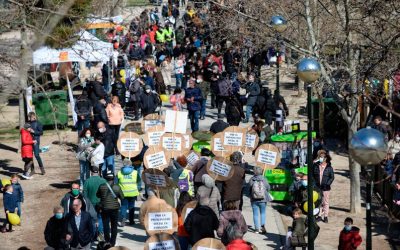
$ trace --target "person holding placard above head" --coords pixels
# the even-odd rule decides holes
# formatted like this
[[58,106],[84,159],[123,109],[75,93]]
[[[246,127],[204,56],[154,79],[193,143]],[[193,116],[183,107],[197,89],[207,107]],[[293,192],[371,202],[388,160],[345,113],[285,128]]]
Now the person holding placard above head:
[[140,181],[140,176],[136,170],[131,165],[131,159],[125,158],[123,162],[123,166],[117,175],[118,183],[125,197],[121,201],[121,209],[120,213],[121,221],[121,227],[125,227],[126,213],[129,208],[129,221],[130,225],[134,224],[135,201],[138,195],[139,195],[138,184],[141,180]]
[[232,177],[224,182],[223,185],[223,203],[224,205],[226,201],[235,201],[238,208],[241,210],[240,203],[241,205],[241,201],[243,198],[243,186],[245,182],[244,177],[245,179],[245,171],[243,167],[241,167],[242,161],[242,156],[241,152],[237,151],[233,152],[230,156],[230,161],[231,161],[233,165],[233,169],[234,173]]
[[198,131],[199,129],[199,120],[202,100],[203,100],[201,91],[196,85],[195,80],[191,78],[190,80],[189,78],[189,86],[186,90],[185,95],[185,100],[187,104],[187,108],[189,112],[189,115],[192,132]]
[[156,93],[152,92],[151,87],[148,85],[147,84],[144,88],[144,94],[143,92],[140,96],[140,101],[142,116],[144,117],[148,115],[149,114],[155,113],[156,110],[158,105],[160,104],[160,99],[158,95]]
[[221,198],[220,192],[218,188],[217,188],[215,184],[215,180],[210,176],[208,174],[204,174],[202,177],[202,182],[204,184],[200,186],[197,191],[196,196],[197,199],[200,205],[202,205],[210,207],[219,218],[219,214],[218,203],[220,202]]
[[203,184],[202,180],[202,176],[205,174],[207,174],[207,169],[206,167],[208,162],[211,158],[212,153],[209,149],[205,148],[202,148],[201,151],[201,158],[196,162],[192,168],[192,171],[194,175],[194,183],[195,193],[199,187]]
[[106,111],[109,125],[113,132],[114,136],[114,143],[117,154],[119,154],[116,146],[119,135],[121,125],[124,118],[124,112],[119,102],[119,97],[117,96],[113,96],[112,99],[112,103],[107,104]]
[[231,231],[239,231],[243,236],[247,231],[247,226],[246,222],[242,213],[238,208],[235,201],[226,201],[224,204],[224,209],[225,209],[221,214],[219,222],[219,227],[217,231],[217,235],[222,238],[221,239],[221,240],[224,245],[228,245],[232,239],[229,238],[228,235]]
[[184,224],[185,218],[182,217],[183,208],[184,208],[186,204],[192,201],[192,197],[186,192],[181,192],[178,201],[176,209],[178,216],[178,230],[177,234],[181,250],[187,250],[189,245],[189,235],[185,229]]

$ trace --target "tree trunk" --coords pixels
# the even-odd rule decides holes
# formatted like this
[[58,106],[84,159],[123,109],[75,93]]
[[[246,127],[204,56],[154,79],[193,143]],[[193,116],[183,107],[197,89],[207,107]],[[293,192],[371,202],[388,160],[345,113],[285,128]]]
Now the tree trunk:
[[[349,154],[349,158],[350,186],[350,212],[358,214],[361,213],[361,203],[360,182],[360,173],[361,169],[360,164],[358,164]],[[349,144],[353,135],[357,130],[357,127],[355,123],[353,126],[348,128],[348,136]]]
[[19,85],[20,89],[19,100],[19,125],[21,129],[24,126],[25,122],[25,104],[24,100],[25,92],[27,87],[28,73],[29,65],[28,67],[29,58],[28,39],[25,24],[26,24],[25,13],[26,12],[22,11],[22,16],[23,24],[21,28],[21,47],[20,56],[21,54],[19,73]]

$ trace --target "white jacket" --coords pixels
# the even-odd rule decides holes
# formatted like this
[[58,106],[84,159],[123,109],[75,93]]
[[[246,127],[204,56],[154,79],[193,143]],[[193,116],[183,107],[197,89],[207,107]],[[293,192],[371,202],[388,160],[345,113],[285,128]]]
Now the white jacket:
[[100,143],[90,154],[90,161],[92,166],[98,166],[103,163],[104,163],[104,154],[105,148],[103,143]]

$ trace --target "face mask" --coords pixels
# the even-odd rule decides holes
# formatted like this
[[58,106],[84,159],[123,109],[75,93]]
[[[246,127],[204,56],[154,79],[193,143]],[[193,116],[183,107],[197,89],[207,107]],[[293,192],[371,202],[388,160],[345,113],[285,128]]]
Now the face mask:
[[351,225],[345,225],[344,228],[346,231],[350,231],[352,227]]
[[321,163],[324,162],[325,157],[324,159],[324,157],[320,157],[319,160]]
[[147,92],[145,93],[150,93],[151,90],[149,89],[144,90]]
[[72,189],[72,192],[71,192],[73,196],[78,196],[80,192],[79,189]]
[[91,134],[85,134],[86,139],[87,138],[90,138],[91,136]]
[[396,141],[400,141],[400,136],[396,136],[395,139]]
[[106,128],[100,128],[98,129],[100,133],[104,133],[106,130]]
[[301,184],[306,187],[308,185],[308,181],[307,180],[303,180],[302,179]]
[[56,219],[62,219],[63,218],[63,214],[61,213],[56,213],[55,216]]
[[196,81],[197,83],[201,83],[203,81],[201,79],[197,79]]

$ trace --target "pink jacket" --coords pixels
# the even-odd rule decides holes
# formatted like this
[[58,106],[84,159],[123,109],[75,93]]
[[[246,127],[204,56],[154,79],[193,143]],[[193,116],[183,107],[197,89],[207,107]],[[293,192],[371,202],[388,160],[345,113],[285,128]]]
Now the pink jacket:
[[120,125],[122,122],[124,118],[124,112],[120,104],[113,105],[111,103],[107,105],[106,110],[107,116],[109,121],[109,125]]
[[175,94],[170,96],[170,102],[173,106],[173,110],[182,111],[183,109],[182,104],[186,103],[185,102],[185,101],[182,95],[180,94]]

